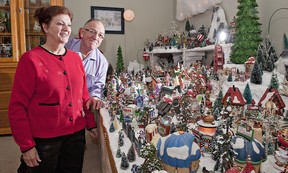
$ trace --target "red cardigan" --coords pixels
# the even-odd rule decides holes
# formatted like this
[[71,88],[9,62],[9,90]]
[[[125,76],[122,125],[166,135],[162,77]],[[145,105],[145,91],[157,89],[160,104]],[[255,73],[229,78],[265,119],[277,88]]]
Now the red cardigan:
[[86,109],[85,103],[89,98],[84,69],[80,58],[78,54],[67,49],[65,55],[54,55],[39,46],[24,53],[19,61],[15,76],[8,111],[8,115],[13,136],[17,144],[19,145],[22,152],[34,147],[35,143],[32,137],[45,138],[51,138],[71,134],[85,128],[92,128],[97,126],[92,112]]

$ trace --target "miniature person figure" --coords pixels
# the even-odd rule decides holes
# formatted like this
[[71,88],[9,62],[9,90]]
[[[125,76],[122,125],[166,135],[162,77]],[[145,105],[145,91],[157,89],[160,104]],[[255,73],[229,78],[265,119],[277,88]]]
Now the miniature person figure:
[[157,79],[157,83],[154,90],[154,94],[157,95],[160,93],[162,86],[162,84],[159,78]]

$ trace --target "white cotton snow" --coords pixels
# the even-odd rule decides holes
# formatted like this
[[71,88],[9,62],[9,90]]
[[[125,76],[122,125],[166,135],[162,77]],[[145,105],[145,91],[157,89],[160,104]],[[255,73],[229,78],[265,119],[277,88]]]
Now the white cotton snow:
[[187,159],[189,155],[188,156],[189,152],[188,154],[189,149],[188,146],[184,145],[186,146],[178,147],[173,147],[167,148],[167,155],[173,158],[174,158],[182,160],[186,160]]
[[191,153],[191,155],[196,155],[196,151],[201,149],[200,148],[194,141],[192,144]]
[[245,145],[244,140],[243,138],[237,138],[235,143],[232,144],[233,148],[236,149],[240,149],[244,148],[244,143]]
[[258,155],[260,152],[260,151],[255,142],[254,141],[252,143],[253,149]]

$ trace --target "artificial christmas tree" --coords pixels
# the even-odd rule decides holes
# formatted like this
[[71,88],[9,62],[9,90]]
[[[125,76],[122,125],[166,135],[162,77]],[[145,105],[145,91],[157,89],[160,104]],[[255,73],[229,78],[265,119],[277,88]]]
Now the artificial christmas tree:
[[133,144],[131,144],[131,146],[128,151],[127,156],[128,161],[131,162],[135,161],[136,157],[136,155]]
[[109,132],[111,133],[115,131],[115,129],[113,121],[112,121],[109,128]]
[[262,72],[259,66],[257,61],[256,60],[252,70],[250,80],[251,83],[258,84],[262,84]]
[[279,82],[277,76],[277,74],[273,72],[271,78],[270,83],[270,87],[277,89],[279,89]]
[[121,159],[121,163],[120,168],[124,170],[128,169],[129,165],[129,163],[126,156],[124,152],[123,151]]
[[121,46],[118,47],[117,56],[116,68],[116,72],[119,76],[120,73],[124,71],[124,64],[123,59],[122,50]]
[[258,45],[260,44],[262,40],[261,35],[260,23],[258,22],[259,18],[257,15],[258,13],[257,9],[258,5],[256,1],[257,0],[238,0],[238,11],[236,15],[237,16],[236,21],[236,30],[234,43],[231,50],[231,56],[230,58],[231,62],[238,64],[243,64],[249,57],[254,56],[255,58],[257,51]]
[[246,103],[247,104],[251,104],[252,100],[252,96],[251,91],[249,84],[250,83],[247,83],[244,90],[243,95],[244,99],[245,97]]
[[116,154],[116,158],[118,158],[122,157],[122,154],[119,144],[118,147]]

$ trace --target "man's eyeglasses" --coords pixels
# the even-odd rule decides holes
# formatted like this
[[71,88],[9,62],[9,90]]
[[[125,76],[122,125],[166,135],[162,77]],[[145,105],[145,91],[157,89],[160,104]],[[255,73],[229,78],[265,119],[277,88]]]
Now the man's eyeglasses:
[[82,28],[90,34],[93,35],[97,35],[100,39],[104,39],[105,37],[103,33],[96,31],[92,29]]

